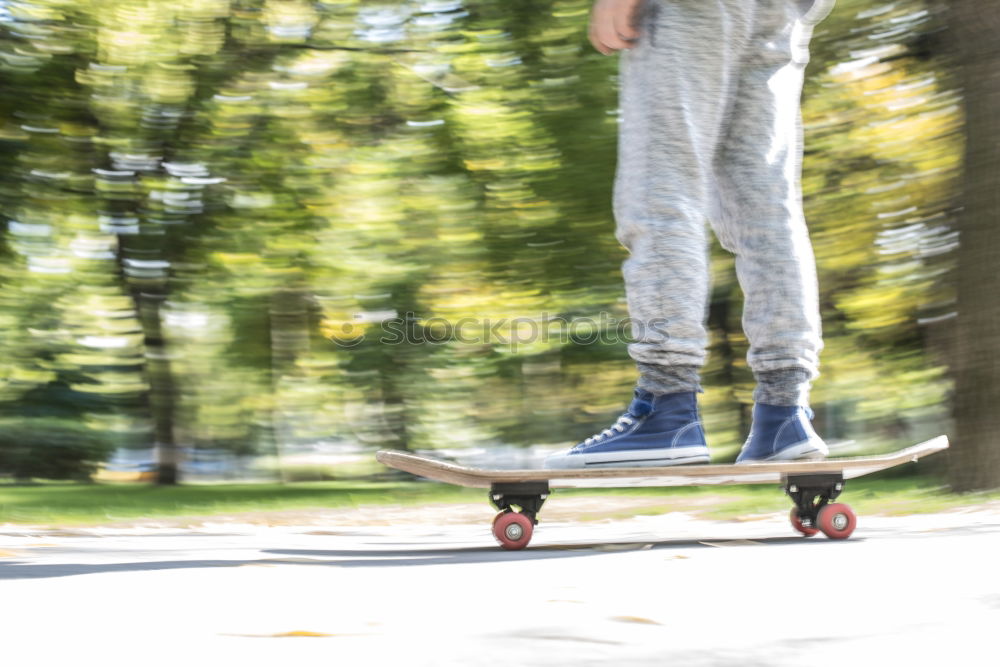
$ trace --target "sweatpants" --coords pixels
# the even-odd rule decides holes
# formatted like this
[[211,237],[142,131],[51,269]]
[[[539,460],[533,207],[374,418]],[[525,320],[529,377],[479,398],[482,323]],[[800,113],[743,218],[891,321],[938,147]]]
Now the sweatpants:
[[754,400],[773,405],[807,404],[811,381],[818,375],[818,356],[822,346],[815,261],[804,218],[801,193],[802,131],[800,99],[812,28],[830,12],[835,0],[647,0],[635,18],[641,34],[635,46],[621,55],[619,151],[614,197],[617,239],[630,251],[623,268],[632,334],[629,352],[640,370],[639,387],[657,394],[701,390],[699,372],[706,359],[707,334],[705,324],[709,291],[708,222],[723,247],[734,254],[737,276],[745,297],[742,324],[749,343],[748,363],[757,381]]

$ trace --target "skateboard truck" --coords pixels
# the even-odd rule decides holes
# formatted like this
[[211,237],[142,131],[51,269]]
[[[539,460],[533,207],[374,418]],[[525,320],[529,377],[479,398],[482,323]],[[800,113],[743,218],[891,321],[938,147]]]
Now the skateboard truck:
[[533,525],[537,525],[537,514],[550,492],[548,481],[537,482],[493,483],[490,490],[489,497],[490,502],[501,512],[513,511],[512,506],[520,507],[520,513],[530,518]]
[[534,527],[537,523],[537,514],[550,492],[547,480],[538,482],[495,482],[491,484],[489,500],[499,510],[493,521],[492,528],[493,534],[505,549],[522,549],[530,541]]
[[801,532],[808,535],[818,533],[819,525],[818,518],[823,509],[839,496],[844,487],[843,473],[782,474],[783,489],[795,503],[791,518],[793,525]]

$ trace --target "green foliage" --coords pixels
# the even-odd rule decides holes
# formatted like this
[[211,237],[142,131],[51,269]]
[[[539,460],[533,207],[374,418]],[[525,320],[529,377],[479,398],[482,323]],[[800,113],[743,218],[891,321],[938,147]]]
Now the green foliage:
[[[123,438],[117,437],[107,424],[90,424],[55,414],[42,414],[38,416],[0,418],[0,469],[16,479],[25,480],[34,478],[87,480],[101,462],[106,459],[116,445],[123,444]],[[51,401],[54,397],[42,396]]]

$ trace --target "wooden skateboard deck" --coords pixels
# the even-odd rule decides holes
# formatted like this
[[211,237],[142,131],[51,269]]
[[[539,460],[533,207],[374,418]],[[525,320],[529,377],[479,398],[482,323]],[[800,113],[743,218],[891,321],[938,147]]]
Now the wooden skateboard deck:
[[844,481],[914,461],[949,448],[947,436],[938,437],[898,451],[872,456],[827,459],[818,461],[765,462],[738,465],[733,464],[685,465],[666,467],[598,467],[578,469],[487,469],[468,467],[433,458],[397,451],[386,450],[377,452],[376,459],[387,466],[433,480],[466,487],[490,488],[490,500],[500,511],[493,523],[493,534],[505,549],[520,549],[527,545],[537,521],[536,516],[551,489],[648,486],[659,487],[737,484],[781,484],[795,504],[790,517],[793,527],[807,537],[821,532],[834,539],[843,539],[853,533],[857,518],[847,505],[832,502],[844,488]]
[[667,467],[558,469],[528,469],[518,470],[486,469],[467,467],[437,459],[399,451],[385,450],[377,452],[376,459],[384,465],[433,480],[466,487],[489,488],[495,483],[531,482],[548,481],[550,488],[583,488],[653,486],[661,487],[699,485],[781,483],[782,475],[795,474],[842,472],[845,479],[851,479],[913,461],[948,448],[947,436],[940,436],[925,442],[883,455],[808,461],[774,462],[769,463],[688,465]]

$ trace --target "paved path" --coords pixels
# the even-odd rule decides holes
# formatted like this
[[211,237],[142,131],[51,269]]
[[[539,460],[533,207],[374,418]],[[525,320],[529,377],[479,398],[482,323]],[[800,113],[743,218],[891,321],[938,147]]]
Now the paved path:
[[433,521],[443,508],[397,512],[386,525],[336,525],[339,515],[313,515],[309,525],[265,526],[234,522],[62,530],[0,525],[0,640],[5,664],[76,664],[87,654],[109,664],[242,665],[691,665],[1000,665],[1000,511],[993,509],[907,517],[863,517],[855,536],[845,542],[792,537],[784,515],[743,522],[709,522],[681,513],[584,523],[561,519],[540,524],[531,548],[522,552],[499,551],[488,534],[488,509],[458,507],[454,514],[470,520],[441,525]]

